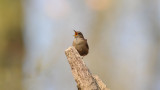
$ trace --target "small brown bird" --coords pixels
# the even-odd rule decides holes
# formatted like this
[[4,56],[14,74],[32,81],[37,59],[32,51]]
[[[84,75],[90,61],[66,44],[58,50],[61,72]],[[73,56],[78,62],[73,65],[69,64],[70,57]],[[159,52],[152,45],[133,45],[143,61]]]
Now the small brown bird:
[[86,40],[83,35],[80,31],[75,31],[74,29],[75,34],[74,37],[75,37],[73,41],[73,45],[79,53],[82,57],[83,56],[87,55],[89,51],[89,47],[87,42],[87,38]]

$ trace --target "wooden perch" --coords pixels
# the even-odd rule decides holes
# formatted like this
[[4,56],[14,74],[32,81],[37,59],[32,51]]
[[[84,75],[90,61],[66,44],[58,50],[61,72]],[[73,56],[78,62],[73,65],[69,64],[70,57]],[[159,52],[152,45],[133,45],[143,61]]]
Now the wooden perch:
[[95,75],[93,76],[83,61],[81,57],[75,48],[72,46],[73,47],[69,47],[65,52],[66,55],[69,63],[71,67],[72,73],[77,84],[77,86],[78,90],[109,90],[99,77]]

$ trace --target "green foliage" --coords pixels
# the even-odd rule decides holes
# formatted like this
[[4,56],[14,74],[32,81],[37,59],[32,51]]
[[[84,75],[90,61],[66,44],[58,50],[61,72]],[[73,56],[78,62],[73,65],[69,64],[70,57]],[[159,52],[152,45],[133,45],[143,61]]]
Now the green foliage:
[[0,90],[21,90],[21,77],[22,75],[21,66],[23,54],[23,47],[22,30],[22,10],[21,1],[19,0],[0,0]]

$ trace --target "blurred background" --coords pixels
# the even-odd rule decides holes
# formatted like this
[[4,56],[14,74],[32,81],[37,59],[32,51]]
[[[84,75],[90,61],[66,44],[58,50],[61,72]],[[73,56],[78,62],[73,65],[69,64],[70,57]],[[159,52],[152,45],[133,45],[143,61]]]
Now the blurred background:
[[0,90],[77,90],[76,84],[72,76],[71,70],[64,52],[68,47],[72,45],[74,29],[82,32],[87,39],[89,44],[90,50],[89,54],[83,59],[93,74],[97,74],[111,90],[160,90],[160,18],[160,0],[88,0],[18,0],[0,0]]

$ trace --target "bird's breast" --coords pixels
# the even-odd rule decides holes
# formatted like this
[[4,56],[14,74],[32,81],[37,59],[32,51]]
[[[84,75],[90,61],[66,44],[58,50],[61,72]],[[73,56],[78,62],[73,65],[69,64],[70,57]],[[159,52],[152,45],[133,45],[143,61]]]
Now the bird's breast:
[[73,42],[73,45],[77,50],[81,56],[83,56],[87,54],[88,54],[88,49],[90,48],[87,47],[88,45],[86,40],[84,39],[79,38],[75,38]]
[[84,39],[79,38],[75,38],[74,41],[74,42],[76,45],[80,45],[85,43]]

